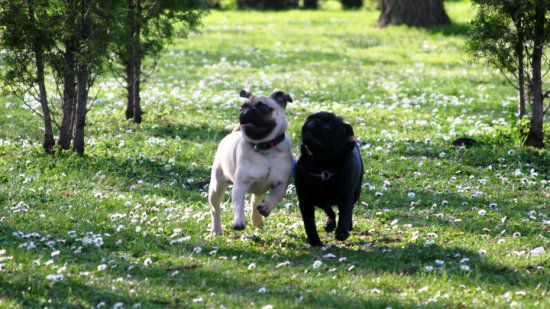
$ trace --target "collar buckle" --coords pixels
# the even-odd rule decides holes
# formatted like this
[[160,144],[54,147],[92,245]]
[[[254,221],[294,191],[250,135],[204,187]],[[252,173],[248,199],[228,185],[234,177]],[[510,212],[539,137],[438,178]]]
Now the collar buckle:
[[327,181],[328,180],[332,177],[332,173],[331,173],[327,171],[322,171],[319,175],[319,176],[323,181]]

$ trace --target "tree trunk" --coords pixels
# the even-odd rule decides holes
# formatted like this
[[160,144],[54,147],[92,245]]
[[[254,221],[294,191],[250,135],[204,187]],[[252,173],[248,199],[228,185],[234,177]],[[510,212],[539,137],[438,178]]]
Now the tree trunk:
[[133,108],[134,108],[133,122],[139,124],[142,122],[142,115],[141,104],[140,89],[141,83],[140,79],[141,73],[141,60],[137,59],[134,64],[134,81],[135,79],[134,86],[134,98],[133,102],[134,104]]
[[142,114],[140,98],[141,59],[142,55],[141,50],[141,29],[142,7],[141,0],[128,0],[129,18],[129,29],[127,35],[126,59],[125,64],[127,87],[127,95],[126,118],[129,119],[138,124],[142,122]]
[[544,95],[542,89],[542,67],[543,45],[545,37],[545,18],[546,8],[543,0],[536,0],[535,7],[535,20],[534,43],[532,58],[532,115],[530,125],[530,130],[526,141],[526,145],[538,148],[542,148],[544,145],[544,134],[543,130],[544,112],[543,107]]
[[[525,73],[524,71],[525,67],[524,63],[525,59],[525,55],[523,43],[525,39],[524,34],[524,30],[522,21],[521,17],[517,17],[515,21],[515,25],[518,37],[515,45],[517,60],[518,58],[518,89],[519,93],[518,112],[518,116],[519,120],[523,120],[526,115],[526,108],[525,77]],[[522,125],[520,125],[520,133],[523,137],[525,134],[525,127]]]
[[73,148],[81,157],[84,153],[84,149],[85,145],[84,140],[84,133],[87,108],[88,91],[89,73],[90,75],[88,61],[91,61],[90,56],[83,45],[90,37],[92,29],[91,28],[91,22],[88,10],[90,7],[90,0],[84,0],[80,5],[80,21],[77,27],[78,47],[79,56],[76,73],[77,81],[77,96],[76,109],[74,115],[74,125]]
[[419,1],[405,0],[382,0],[381,5],[381,14],[378,21],[378,27],[384,27],[393,24],[399,25],[404,24],[410,26],[427,27],[445,24],[449,24],[450,20],[444,9],[443,0],[423,0]]
[[66,50],[64,54],[64,61],[63,84],[62,115],[58,143],[62,149],[69,150],[72,137],[74,117],[73,118],[76,105],[76,93],[75,70],[74,47],[74,41],[72,42],[65,42]]
[[[48,105],[47,92],[45,85],[44,72],[44,58],[43,49],[39,41],[40,39],[35,37],[33,40],[33,51],[35,56],[36,74],[36,80],[39,90],[39,97],[43,116],[44,126],[44,134],[43,147],[46,154],[53,154],[54,150],[53,149],[55,142],[53,135],[52,123],[51,118],[51,113]],[[27,0],[29,19],[32,24],[36,24],[36,21],[34,13],[34,5],[32,0]]]
[[141,33],[142,5],[141,0],[136,0],[136,4],[137,18],[134,24],[134,45],[135,49],[134,54],[135,58],[133,62],[134,68],[133,72],[134,74],[134,94],[133,103],[134,113],[133,122],[139,124],[142,122],[141,97],[140,98],[141,68],[141,60],[142,54],[141,37]]
[[88,94],[88,84],[89,74],[87,68],[80,68],[77,77],[77,100],[75,117],[74,140],[73,145],[74,149],[81,157],[84,153],[84,132],[86,116],[87,108],[86,106]]
[[317,9],[318,7],[318,0],[304,0],[303,5],[304,8],[311,9]]
[[134,115],[134,84],[135,86],[134,77],[134,67],[131,61],[126,61],[125,66],[126,76],[126,80],[127,86],[126,84],[127,94],[127,103],[125,115],[126,115],[126,119],[133,119]]

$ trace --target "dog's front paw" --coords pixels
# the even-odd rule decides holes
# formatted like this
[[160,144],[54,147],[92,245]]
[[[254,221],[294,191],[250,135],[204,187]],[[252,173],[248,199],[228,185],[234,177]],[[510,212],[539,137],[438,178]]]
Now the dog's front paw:
[[244,230],[246,226],[246,221],[244,220],[236,220],[231,224],[231,228],[238,231]]
[[330,218],[328,218],[326,222],[325,227],[324,226],[325,231],[329,233],[334,231],[336,227],[336,221],[334,219]]
[[335,238],[340,241],[344,241],[345,240],[350,236],[349,231],[344,230],[342,231],[336,231]]
[[213,236],[219,236],[223,235],[223,231],[222,230],[214,229],[212,229],[210,235]]
[[257,209],[260,214],[265,217],[268,217],[270,215],[270,211],[269,206],[268,208],[265,204],[261,204],[257,206]]
[[316,238],[318,239],[308,240],[309,245],[312,247],[318,247],[323,245],[323,244],[319,238]]

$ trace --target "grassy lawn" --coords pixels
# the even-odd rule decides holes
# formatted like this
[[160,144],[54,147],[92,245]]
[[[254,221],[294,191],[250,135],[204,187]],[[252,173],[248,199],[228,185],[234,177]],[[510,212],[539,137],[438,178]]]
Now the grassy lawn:
[[[124,91],[114,78],[101,80],[101,93],[88,117],[86,157],[80,158],[69,152],[50,157],[42,154],[40,144],[40,120],[13,98],[0,96],[0,307],[187,307],[378,307],[506,307],[516,305],[528,308],[550,307],[550,271],[549,211],[550,150],[521,149],[514,116],[517,94],[493,69],[471,63],[463,50],[468,19],[474,14],[467,1],[452,1],[446,5],[455,25],[427,30],[393,27],[384,30],[374,27],[377,11],[347,12],[338,11],[262,13],[258,12],[214,12],[205,19],[202,32],[186,40],[176,38],[159,64],[159,69],[149,80],[142,95],[146,120],[140,127],[124,120]],[[366,172],[361,200],[354,211],[355,228],[347,242],[335,242],[333,235],[319,232],[327,247],[311,249],[306,244],[294,186],[259,231],[249,224],[243,233],[230,230],[232,215],[229,194],[224,203],[225,237],[209,238],[210,208],[206,198],[210,167],[218,141],[235,125],[241,100],[237,96],[242,87],[267,95],[277,88],[290,93],[294,100],[287,109],[295,155],[300,141],[299,129],[308,114],[322,110],[333,111],[352,124],[361,142]],[[452,140],[466,135],[484,142],[484,146],[462,149],[451,147]],[[324,213],[317,211],[319,228],[324,222]]]

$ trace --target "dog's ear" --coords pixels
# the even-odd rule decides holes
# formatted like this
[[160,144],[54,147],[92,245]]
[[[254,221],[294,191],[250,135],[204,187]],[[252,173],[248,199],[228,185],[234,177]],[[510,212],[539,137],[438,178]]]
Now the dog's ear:
[[276,101],[283,109],[285,109],[288,102],[293,102],[292,98],[287,94],[282,91],[274,91],[276,92],[272,93],[270,97]]
[[240,97],[249,99],[252,95],[252,94],[244,89],[243,88],[240,92]]
[[348,147],[351,151],[356,146],[357,140],[354,133],[352,126],[346,123],[344,124],[345,128],[345,133],[348,139]]
[[344,128],[346,136],[347,136],[350,138],[350,142],[351,140],[355,141],[355,135],[352,126],[346,123],[344,123]]

